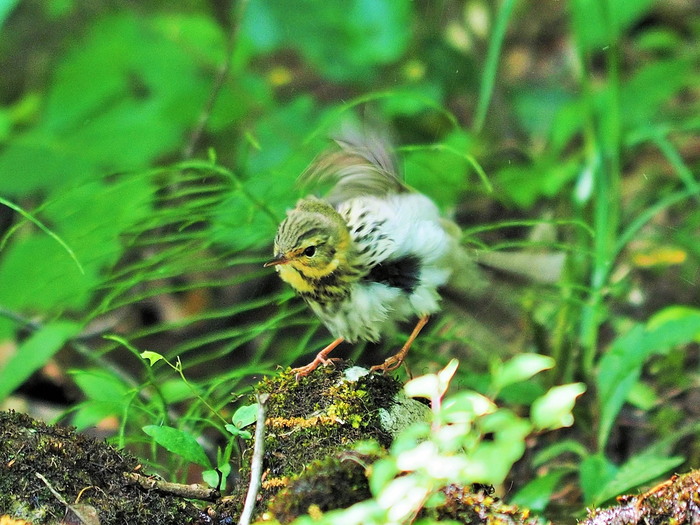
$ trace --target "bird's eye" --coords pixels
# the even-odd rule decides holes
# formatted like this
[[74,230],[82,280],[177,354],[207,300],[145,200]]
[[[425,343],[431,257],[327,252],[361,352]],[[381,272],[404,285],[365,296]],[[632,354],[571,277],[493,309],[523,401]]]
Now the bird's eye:
[[312,257],[315,255],[316,251],[316,247],[314,246],[309,246],[304,250],[303,254],[308,257]]

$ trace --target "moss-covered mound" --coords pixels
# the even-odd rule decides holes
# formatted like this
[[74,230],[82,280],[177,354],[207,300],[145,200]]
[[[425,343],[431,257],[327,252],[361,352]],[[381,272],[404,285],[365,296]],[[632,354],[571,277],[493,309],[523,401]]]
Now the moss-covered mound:
[[138,470],[139,462],[135,458],[110,446],[74,432],[71,428],[46,425],[25,415],[12,412],[0,412],[0,513],[37,524],[61,522],[71,511],[59,498],[68,504],[87,512],[96,512],[100,525],[121,524],[164,524],[181,525],[198,523],[203,514],[186,501],[152,491],[148,491],[129,483],[124,474]]

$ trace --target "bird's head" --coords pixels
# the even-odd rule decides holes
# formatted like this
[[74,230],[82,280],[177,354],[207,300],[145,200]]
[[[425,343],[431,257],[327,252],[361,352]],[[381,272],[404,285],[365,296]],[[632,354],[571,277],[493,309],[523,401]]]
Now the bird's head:
[[299,291],[313,291],[313,286],[309,281],[317,280],[329,275],[348,264],[351,248],[351,242],[348,228],[340,214],[328,203],[313,197],[309,197],[298,202],[295,208],[289,211],[286,218],[280,225],[274,243],[274,259],[266,263],[266,267],[275,266],[281,277]]

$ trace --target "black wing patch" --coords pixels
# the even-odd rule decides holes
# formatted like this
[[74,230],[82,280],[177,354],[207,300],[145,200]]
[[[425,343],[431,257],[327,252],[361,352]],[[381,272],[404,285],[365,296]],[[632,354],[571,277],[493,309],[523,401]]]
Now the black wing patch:
[[420,269],[420,263],[418,257],[412,255],[408,255],[397,259],[387,260],[374,266],[365,278],[366,280],[381,283],[395,288],[399,288],[410,294],[414,291],[418,284]]

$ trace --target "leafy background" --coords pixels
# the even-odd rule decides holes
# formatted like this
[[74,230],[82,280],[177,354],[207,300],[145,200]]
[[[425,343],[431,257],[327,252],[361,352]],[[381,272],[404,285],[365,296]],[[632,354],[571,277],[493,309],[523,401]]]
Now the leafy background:
[[[544,376],[490,391],[499,401],[522,411],[551,385],[580,380],[588,386],[571,429],[532,440],[509,480],[509,497],[537,509],[564,507],[568,514],[699,462],[698,425],[700,305],[699,67],[700,12],[693,1],[573,0],[569,2],[353,0],[345,1],[280,0],[96,2],[7,0],[0,5],[0,396],[19,408],[106,432],[118,445],[131,447],[172,477],[185,480],[192,462],[155,453],[142,426],[165,423],[209,440],[209,453],[227,436],[226,421],[255,378],[310,357],[328,336],[305,308],[263,267],[279,219],[305,190],[294,182],[343,120],[387,122],[395,133],[407,182],[430,196],[465,229],[465,247],[497,252],[525,250],[524,266],[537,269],[538,254],[566,253],[560,279],[546,286],[484,274],[490,285],[448,294],[445,314],[432,322],[411,360],[414,372],[435,371],[456,355],[463,363],[452,387],[490,390],[513,354],[535,352],[553,357],[557,365]],[[373,365],[401,340],[399,334],[378,348],[347,348],[342,355]],[[139,352],[153,350],[167,358],[149,366]]]

